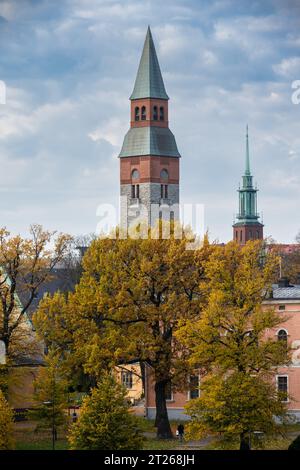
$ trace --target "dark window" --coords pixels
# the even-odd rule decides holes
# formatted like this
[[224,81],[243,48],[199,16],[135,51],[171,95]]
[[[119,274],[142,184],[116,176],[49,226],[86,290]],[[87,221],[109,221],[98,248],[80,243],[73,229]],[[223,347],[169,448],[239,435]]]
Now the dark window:
[[240,240],[242,243],[243,239],[243,233],[241,229],[240,234]]
[[286,376],[278,376],[277,379],[277,389],[282,395],[282,401],[288,401],[288,377]]
[[257,239],[261,238],[260,237],[260,234],[258,230],[257,229],[256,235],[257,233]]
[[279,305],[279,310],[285,310],[285,305]]
[[136,107],[135,110],[135,121],[139,121],[140,116],[139,115],[139,107]]
[[280,330],[279,331],[277,335],[278,339],[278,340],[283,341],[287,343],[288,335],[286,331],[282,329]]
[[135,185],[132,185],[131,188],[131,197],[134,198],[135,198]]
[[168,185],[166,185],[164,186],[165,192],[165,197],[167,200],[168,196]]
[[252,239],[252,230],[250,230],[249,233],[249,239]]
[[173,399],[172,394],[172,386],[170,381],[166,384],[165,391],[165,396],[166,400],[170,400],[169,401]]
[[163,121],[164,119],[164,108],[162,107],[160,107],[160,121]]
[[141,111],[141,120],[146,120],[146,107],[144,106],[142,106]]
[[161,198],[165,197],[164,196],[164,185],[161,184]]
[[122,371],[121,374],[122,378],[122,382],[123,386],[124,386],[128,389],[132,389],[133,383],[133,376],[132,371]]
[[153,120],[157,121],[158,119],[158,110],[157,106],[154,106],[153,109]]
[[136,198],[138,198],[138,200],[140,196],[139,195],[139,185],[140,184],[136,185]]
[[198,398],[200,394],[199,391],[199,376],[197,375],[193,375],[195,376],[190,376],[190,399]]

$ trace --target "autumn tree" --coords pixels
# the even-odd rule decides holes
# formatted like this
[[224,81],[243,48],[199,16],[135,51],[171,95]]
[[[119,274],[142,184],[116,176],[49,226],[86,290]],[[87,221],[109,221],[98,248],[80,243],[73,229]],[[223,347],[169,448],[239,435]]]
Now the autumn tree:
[[68,438],[71,449],[82,450],[137,450],[142,448],[143,441],[143,437],[139,428],[137,418],[129,412],[129,405],[126,399],[126,389],[120,384],[116,382],[112,375],[107,374],[102,377],[97,386],[91,390],[91,395],[84,398],[83,403],[78,421],[72,425]]
[[[118,363],[135,359],[150,366],[152,379],[155,387],[157,433],[159,437],[166,438],[172,436],[166,406],[166,389],[171,384],[174,389],[186,386],[189,372],[186,361],[188,352],[174,336],[179,320],[194,319],[199,316],[206,294],[206,288],[201,286],[204,274],[204,263],[211,249],[207,241],[200,250],[187,250],[187,238],[176,239],[174,235],[169,239],[121,239],[100,238],[92,243],[83,260],[83,274],[74,294],[70,294],[63,312],[68,312],[68,319],[58,308],[54,316],[59,318],[54,323],[72,329],[72,335],[67,334],[73,343],[72,347],[75,354],[84,364],[84,370],[98,379],[103,369],[109,370]],[[47,318],[53,304],[59,302],[57,297],[48,299],[41,303],[35,319],[37,329],[42,333],[51,328]]]
[[265,306],[261,303],[270,294],[272,279],[278,260],[272,252],[265,256],[260,242],[248,242],[245,247],[240,247],[234,242],[230,242],[224,247],[218,247],[212,254],[206,266],[206,272],[209,289],[208,302],[202,313],[201,318],[193,322],[189,321],[178,333],[179,338],[188,345],[191,351],[190,363],[200,365],[207,371],[202,381],[200,397],[190,402],[187,407],[187,411],[191,416],[190,434],[198,437],[210,433],[221,433],[225,436],[240,436],[240,448],[248,448],[248,433],[254,430],[271,432],[276,429],[275,416],[284,418],[286,410],[280,394],[276,393],[274,379],[278,365],[288,362],[288,353],[286,345],[274,339],[267,331],[282,324],[284,318],[272,309]]
[[0,389],[0,450],[8,450],[14,448],[13,429],[13,412],[10,407],[4,395]]
[[34,393],[33,397],[34,401],[34,405],[32,409],[29,413],[30,418],[37,421],[37,430],[51,430],[53,435],[53,444],[57,437],[57,433],[59,428],[66,424],[67,420],[66,410],[67,404],[68,382],[66,381],[61,368],[61,360],[59,352],[52,349],[45,358],[45,367],[41,367],[37,377],[34,382]]
[[2,361],[5,364],[19,362],[35,354],[39,349],[35,339],[28,313],[42,285],[50,280],[54,269],[63,259],[69,247],[70,237],[66,235],[55,236],[55,232],[44,231],[40,225],[32,225],[30,229],[30,238],[23,238],[19,235],[13,236],[5,229],[0,229],[0,343],[4,349]]

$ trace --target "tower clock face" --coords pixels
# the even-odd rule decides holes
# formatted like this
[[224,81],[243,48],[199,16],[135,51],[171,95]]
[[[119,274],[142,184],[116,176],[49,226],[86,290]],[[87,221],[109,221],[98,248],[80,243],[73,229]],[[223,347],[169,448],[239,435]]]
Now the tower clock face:
[[136,169],[135,168],[132,172],[132,179],[139,179],[139,171]]

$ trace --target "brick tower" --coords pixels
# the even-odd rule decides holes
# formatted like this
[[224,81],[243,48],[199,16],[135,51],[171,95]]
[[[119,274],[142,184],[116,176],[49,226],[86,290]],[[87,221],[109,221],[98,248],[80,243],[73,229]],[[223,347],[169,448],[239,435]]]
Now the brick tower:
[[248,133],[248,127],[247,125],[246,136],[246,165],[245,172],[242,178],[242,188],[239,188],[239,212],[237,215],[237,222],[233,224],[233,239],[237,241],[239,244],[244,245],[248,240],[263,239],[263,224],[258,221],[259,215],[257,212],[257,193],[258,189],[253,187],[253,177],[250,170],[249,144]]
[[179,154],[174,136],[168,126],[168,99],[162,77],[150,29],[148,26],[147,33],[140,62],[134,87],[131,97],[131,111],[130,128],[125,136],[122,148],[119,155],[120,161],[121,226],[127,229],[131,223],[135,223],[139,219],[147,220],[148,224],[152,226],[161,218],[170,220],[179,218]]

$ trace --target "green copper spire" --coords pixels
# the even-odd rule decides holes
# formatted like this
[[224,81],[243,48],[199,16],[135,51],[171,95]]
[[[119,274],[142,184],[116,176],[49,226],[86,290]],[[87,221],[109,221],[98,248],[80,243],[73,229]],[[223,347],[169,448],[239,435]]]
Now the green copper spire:
[[248,131],[248,124],[246,127],[246,160],[245,175],[251,175],[250,169],[250,165],[249,148]]
[[151,32],[149,25],[146,36],[146,37],[140,62],[134,87],[130,100],[146,98],[169,99],[165,89],[159,65]]
[[247,124],[246,131],[246,159],[245,172],[242,178],[242,187],[238,189],[239,195],[239,213],[236,218],[245,223],[250,223],[257,222],[259,216],[257,213],[257,189],[253,185],[253,176],[251,175],[250,166],[249,145],[248,126]]

